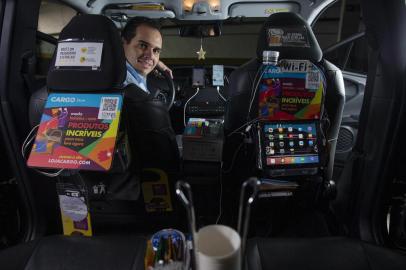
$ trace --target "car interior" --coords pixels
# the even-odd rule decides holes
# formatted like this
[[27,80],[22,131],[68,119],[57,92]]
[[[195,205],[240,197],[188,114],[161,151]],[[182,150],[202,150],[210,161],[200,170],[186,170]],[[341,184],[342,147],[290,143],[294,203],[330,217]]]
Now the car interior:
[[[404,141],[406,92],[406,5],[404,1],[319,0],[265,1],[213,0],[126,0],[38,0],[32,1],[0,0],[0,115],[2,176],[0,180],[0,269],[239,269],[254,270],[283,269],[406,269],[406,181],[403,165],[406,149]],[[163,45],[160,59],[173,73],[157,68],[146,77],[149,94],[134,84],[125,84],[127,69],[120,31],[132,17],[146,17],[160,25]],[[221,236],[214,235],[214,230],[223,231]],[[338,22],[338,35],[333,25]],[[205,234],[211,228],[213,235]]]

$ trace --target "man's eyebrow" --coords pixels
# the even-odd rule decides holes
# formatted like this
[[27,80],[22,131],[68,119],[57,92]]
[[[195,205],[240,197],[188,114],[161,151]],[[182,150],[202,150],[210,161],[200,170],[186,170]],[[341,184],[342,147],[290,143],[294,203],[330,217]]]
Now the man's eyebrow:
[[[143,43],[149,46],[150,46],[152,45],[148,42],[143,40],[139,40],[139,42]],[[162,48],[158,47],[154,47],[154,49],[157,49],[162,50]]]

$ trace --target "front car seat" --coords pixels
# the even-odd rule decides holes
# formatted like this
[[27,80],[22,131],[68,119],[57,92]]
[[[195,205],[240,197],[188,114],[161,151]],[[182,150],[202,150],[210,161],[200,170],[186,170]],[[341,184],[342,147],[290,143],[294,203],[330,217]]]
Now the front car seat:
[[[121,90],[124,92],[124,98],[120,128],[120,134],[112,168],[108,173],[108,177],[101,177],[99,172],[81,172],[81,178],[85,179],[89,194],[90,202],[94,215],[113,223],[119,219],[121,214],[131,216],[131,221],[137,223],[140,216],[144,215],[144,203],[142,199],[141,184],[145,178],[149,179],[158,177],[156,171],[168,176],[169,180],[176,179],[180,169],[180,158],[175,136],[167,109],[163,103],[149,95],[135,85],[131,84]],[[126,76],[125,57],[122,50],[121,39],[116,38],[118,30],[111,24],[109,28],[102,37],[98,33],[87,33],[88,28],[81,29],[85,36],[97,40],[101,39],[114,41],[111,54],[105,55],[102,62],[103,67],[102,71],[89,74],[79,73],[66,76],[66,73],[51,71],[48,80],[48,86],[55,90],[72,89],[78,85],[83,89],[95,91],[114,87],[121,87]],[[33,127],[38,123],[48,95],[48,90],[44,88],[32,94],[30,101],[30,122]],[[69,34],[69,29],[61,33],[61,38],[73,38]],[[105,187],[106,192],[98,193],[99,187]],[[146,169],[154,172],[145,173]],[[172,190],[170,184],[168,189]]]
[[[68,39],[77,40],[82,40],[103,41],[103,51],[107,52],[102,55],[100,70],[66,69],[57,69],[54,67],[55,61],[55,54],[52,61],[47,80],[47,86],[33,93],[30,99],[29,108],[29,118],[31,126],[36,126],[39,122],[49,93],[53,91],[69,93],[116,92],[124,93],[132,87],[122,88],[126,75],[125,57],[120,37],[117,29],[111,21],[102,16],[83,16],[76,16],[62,31],[58,40],[64,40]],[[120,128],[119,138],[116,144],[116,151],[113,161],[112,167],[108,173],[108,177],[102,177],[100,172],[81,171],[81,177],[85,178],[85,183],[89,192],[89,198],[112,200],[135,200],[139,197],[136,193],[137,189],[136,185],[137,181],[134,177],[134,173],[129,170],[129,163],[126,152],[123,154],[125,146],[123,132],[125,128],[122,116]],[[93,187],[101,184],[105,185],[107,192],[102,196],[93,193]],[[125,113],[123,105],[122,113]]]
[[[332,64],[323,58],[322,52],[309,24],[301,18],[298,14],[292,13],[276,13],[269,17],[262,27],[258,37],[256,57],[234,71],[230,76],[229,95],[227,103],[225,118],[225,133],[229,135],[246,123],[249,109],[249,103],[251,92],[254,91],[254,87],[258,80],[263,51],[268,51],[270,50],[279,51],[279,59],[289,59],[308,60],[317,65],[323,71],[326,78],[326,90],[324,104],[324,110],[327,115],[330,122],[327,129],[326,140],[329,142],[328,147],[328,163],[326,166],[325,178],[328,180],[332,179],[332,175],[334,162],[335,149],[345,101],[345,91],[343,79],[341,71]],[[269,47],[267,34],[269,26],[276,27],[305,27],[308,35],[308,47],[287,47],[279,46]],[[226,150],[225,156],[229,158],[233,154],[226,151],[235,152],[234,150],[240,142],[231,137],[226,146]],[[250,112],[250,119],[256,119],[258,116],[258,102],[253,101],[253,106]],[[255,100],[258,100],[258,92],[257,90]]]

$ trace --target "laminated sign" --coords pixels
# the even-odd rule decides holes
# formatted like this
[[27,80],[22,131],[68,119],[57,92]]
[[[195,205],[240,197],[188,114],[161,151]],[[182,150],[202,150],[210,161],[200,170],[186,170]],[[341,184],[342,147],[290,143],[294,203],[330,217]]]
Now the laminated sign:
[[55,62],[55,67],[78,67],[96,69],[100,68],[103,45],[103,42],[80,42],[66,41],[62,41],[58,43],[58,44]]
[[56,187],[58,195],[60,207],[62,222],[64,235],[77,235],[92,236],[92,230],[88,204],[86,197],[86,190],[82,187],[69,184],[65,183],[57,183]]
[[117,135],[122,104],[122,95],[118,94],[71,94],[53,93],[48,97],[30,156],[28,160],[28,166],[33,167],[67,169],[96,170],[101,171],[109,170],[111,166],[112,162],[116,139]]
[[269,28],[267,32],[267,37],[269,47],[309,47],[309,43],[307,29],[304,27],[286,27],[282,28]]

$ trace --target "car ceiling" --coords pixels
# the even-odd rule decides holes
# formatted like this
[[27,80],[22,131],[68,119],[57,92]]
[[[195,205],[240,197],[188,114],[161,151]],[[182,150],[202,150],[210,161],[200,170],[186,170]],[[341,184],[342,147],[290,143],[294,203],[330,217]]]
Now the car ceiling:
[[[311,24],[323,10],[337,0],[309,0],[275,1],[247,0],[242,1],[230,0],[157,0],[153,1],[149,0],[143,0],[139,1],[133,0],[62,0],[66,3],[82,13],[95,14],[103,14],[110,17],[118,12],[123,13],[128,17],[139,16],[144,16],[154,18],[175,18],[179,20],[191,21],[220,20],[224,20],[233,17],[267,17],[271,14],[276,12],[291,11],[299,13]],[[151,3],[163,5],[164,10],[147,10],[140,8],[134,10],[130,4],[144,4],[144,6]]]

